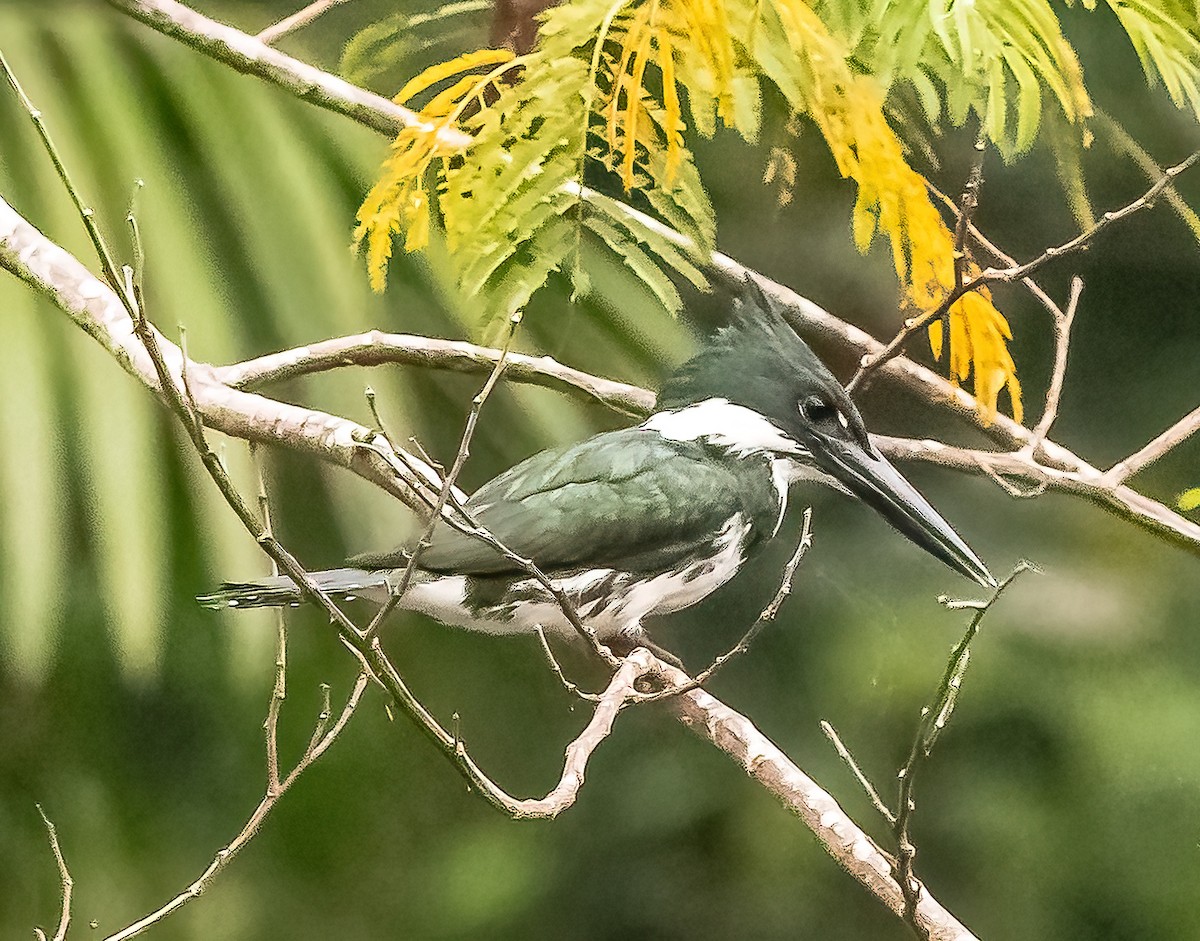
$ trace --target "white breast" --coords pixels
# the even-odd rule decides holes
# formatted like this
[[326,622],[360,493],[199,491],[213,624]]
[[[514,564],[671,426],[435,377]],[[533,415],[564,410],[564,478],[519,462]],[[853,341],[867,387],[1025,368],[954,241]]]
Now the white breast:
[[[699,602],[729,580],[742,565],[745,542],[752,526],[740,513],[732,517],[716,537],[713,556],[693,562],[682,569],[649,577],[606,569],[593,569],[552,581],[575,602],[578,615],[603,638],[637,630],[644,618],[677,611]],[[467,577],[455,574],[413,584],[402,601],[402,607],[425,614],[449,625],[496,634],[532,634],[539,626],[547,633],[572,636],[576,633],[556,601],[530,578],[513,584],[513,593],[524,600],[476,615],[464,604]],[[604,595],[580,604],[588,590],[608,581]]]

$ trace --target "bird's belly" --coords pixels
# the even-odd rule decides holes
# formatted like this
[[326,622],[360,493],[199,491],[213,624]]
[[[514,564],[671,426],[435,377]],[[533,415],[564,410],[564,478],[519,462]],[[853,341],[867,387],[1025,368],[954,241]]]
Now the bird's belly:
[[[645,618],[679,611],[697,603],[731,579],[743,562],[743,548],[752,526],[739,515],[734,517],[713,542],[711,553],[664,572],[653,574],[596,568],[550,579],[569,600],[582,621],[602,638],[637,631]],[[449,575],[420,580],[407,591],[402,606],[435,618],[445,624],[496,634],[535,633],[539,627],[549,634],[573,636],[576,632],[556,599],[535,579],[519,579],[506,583],[500,591],[484,580],[461,575]]]

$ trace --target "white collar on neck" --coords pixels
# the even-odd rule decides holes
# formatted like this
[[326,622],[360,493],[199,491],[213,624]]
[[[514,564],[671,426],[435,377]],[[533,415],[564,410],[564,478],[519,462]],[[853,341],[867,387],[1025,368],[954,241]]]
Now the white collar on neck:
[[679,409],[656,413],[644,422],[642,427],[655,431],[665,438],[677,441],[691,441],[702,439],[738,457],[756,453],[781,454],[800,454],[803,450],[797,442],[783,433],[781,429],[761,414],[747,407],[731,403],[726,398],[711,398]]

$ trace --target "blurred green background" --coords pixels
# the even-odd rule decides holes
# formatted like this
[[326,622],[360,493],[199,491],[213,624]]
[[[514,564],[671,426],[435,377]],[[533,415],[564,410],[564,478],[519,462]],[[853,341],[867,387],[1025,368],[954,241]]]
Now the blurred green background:
[[[55,820],[76,882],[74,937],[116,930],[180,892],[237,831],[262,794],[262,725],[273,669],[271,617],[203,612],[190,599],[219,579],[266,571],[266,564],[220,502],[168,416],[63,316],[7,275],[0,287],[0,934],[14,938],[57,919],[59,884],[35,802]],[[1011,499],[988,481],[913,466],[909,473],[998,573],[1029,557],[1046,570],[1017,584],[985,623],[955,718],[918,785],[919,870],[939,899],[983,939],[1193,939],[1200,934],[1200,603],[1197,558],[1071,498]],[[805,830],[725,759],[653,708],[629,711],[594,760],[579,804],[555,822],[512,823],[469,794],[451,767],[372,691],[343,737],[282,801],[260,835],[205,896],[154,930],[159,938],[904,938],[905,929],[834,865]],[[382,138],[218,65],[96,4],[0,2],[0,44],[46,116],[81,184],[118,240],[133,180],[139,177],[152,317],[171,336],[184,324],[192,356],[222,362],[368,328],[466,337],[476,317],[438,277],[436,259],[397,258],[386,296],[372,296],[348,245],[353,213],[386,149]],[[879,837],[886,835],[817,727],[830,719],[886,794],[963,619],[935,604],[936,595],[971,591],[857,505],[816,493],[815,545],[781,620],[713,682],[714,692],[752,719]],[[1044,281],[1060,299],[1073,272],[1086,279],[1057,437],[1101,468],[1126,455],[1198,403],[1200,256],[1188,228],[1163,205],[1122,224],[1086,254],[1049,270]],[[848,235],[851,194],[813,132],[801,133],[796,199],[782,210],[759,180],[766,152],[725,134],[696,146],[720,219],[720,247],[882,337],[895,329],[894,282],[883,250],[858,257]],[[468,747],[501,784],[520,796],[545,793],[587,712],[563,693],[532,642],[478,637],[397,615],[385,640],[412,687],[444,722],[457,710]],[[552,289],[536,297],[522,342],[587,370],[652,384],[691,347],[688,325],[667,320],[628,272],[597,256],[598,297],[573,305]],[[311,461],[273,452],[264,456],[280,534],[310,567],[397,541],[407,513],[376,489]],[[362,386],[376,388],[387,422],[451,458],[478,378],[395,368],[335,373],[274,388],[273,394],[370,423]],[[1146,86],[1135,57],[1109,17],[1064,13],[1094,97],[1164,164],[1197,147],[1196,123]],[[470,488],[538,448],[620,423],[614,415],[548,391],[508,388],[489,402],[463,482]],[[1021,258],[1076,232],[1048,152],[1037,150],[1011,168],[990,162],[978,222]],[[0,193],[39,227],[91,263],[86,240],[13,96],[0,94]],[[733,643],[775,587],[797,520],[763,560],[703,605],[664,624],[657,636],[695,667]],[[326,681],[344,697],[354,670],[317,615],[291,616],[291,671],[283,724],[285,760],[303,750]],[[1036,415],[1050,355],[1046,316],[1017,291],[1002,291],[1031,412]],[[347,37],[388,10],[372,0],[343,5],[283,48],[332,68]],[[977,439],[880,383],[862,401],[874,429]],[[1145,189],[1145,177],[1101,136],[1083,159],[1095,206],[1116,207]],[[1167,501],[1200,481],[1200,443],[1192,441],[1135,480],[1150,495]],[[376,85],[385,92],[425,62],[486,41],[486,13],[460,19],[447,46],[419,48]],[[931,175],[953,193],[966,175],[970,139],[953,133],[938,143],[946,165]],[[277,2],[205,8],[253,32],[289,11]],[[245,445],[230,441],[225,454],[243,486],[253,486]],[[1181,192],[1200,198],[1200,179],[1184,177]]]

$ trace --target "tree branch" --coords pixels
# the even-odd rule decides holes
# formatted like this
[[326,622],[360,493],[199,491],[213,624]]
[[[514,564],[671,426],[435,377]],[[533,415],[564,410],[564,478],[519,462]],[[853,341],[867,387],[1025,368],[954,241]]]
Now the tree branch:
[[[187,363],[188,384],[204,427],[235,437],[263,443],[286,443],[292,448],[354,471],[419,511],[436,497],[436,474],[412,454],[390,463],[379,459],[394,449],[368,428],[345,419],[228,387],[214,375],[212,367],[194,361]],[[159,379],[150,355],[136,337],[133,322],[117,293],[68,253],[47,238],[0,197],[0,264],[54,303],[97,342],[133,377],[156,395],[160,390]],[[185,360],[178,346],[165,338],[151,326],[171,376],[181,385]],[[372,441],[377,449],[363,446]]]
[[1051,379],[1048,386],[1042,415],[1032,434],[1030,441],[1025,447],[1032,452],[1036,452],[1048,434],[1057,417],[1065,376],[1070,339],[1070,333],[1083,287],[1083,281],[1076,276],[1072,281],[1067,307],[1054,315],[1055,357]]
[[[404,126],[433,130],[433,126],[411,110],[280,52],[247,34],[211,19],[174,0],[108,0],[113,6],[157,31],[180,41],[201,53],[229,65],[237,71],[263,79],[306,101],[351,118],[393,138]],[[464,147],[471,138],[454,129],[438,130],[439,139],[449,147]]]
[[271,45],[290,33],[304,27],[335,6],[347,2],[347,0],[317,0],[297,12],[260,31],[255,37],[258,41],[267,45]]
[[1068,468],[1052,466],[1035,460],[1027,450],[996,452],[956,447],[939,441],[873,436],[873,441],[886,456],[898,460],[917,460],[968,473],[1027,480],[1040,487],[1081,497],[1144,529],[1152,532],[1193,553],[1200,554],[1200,525],[1179,515],[1164,505],[1122,484],[1113,486],[1101,472],[1082,462]]
[[1104,474],[1105,484],[1118,485],[1160,458],[1200,429],[1200,407],[1198,407],[1159,435],[1141,449],[1116,464]]
[[[320,455],[323,451],[383,451],[381,437],[363,429],[359,440],[312,434],[312,424],[359,428],[348,422],[223,386],[208,365],[188,361],[180,348],[166,340],[146,321],[129,316],[135,292],[131,286],[122,298],[67,253],[47,240],[5,203],[0,200],[0,264],[50,298],[119,361],[124,369],[177,412],[219,486],[223,472],[202,439],[204,429],[214,428],[254,440],[269,440]],[[347,721],[369,677],[380,685],[489,803],[515,818],[554,817],[577,798],[589,757],[610,732],[621,707],[640,698],[635,682],[651,672],[680,687],[691,679],[640,647],[620,663],[586,728],[568,748],[559,782],[543,799],[519,800],[502,791],[472,760],[457,732],[450,734],[412,694],[375,637],[368,641],[321,592],[313,588],[304,570],[262,528],[245,505],[238,505],[239,518],[286,572],[327,607],[343,641],[365,667],[338,722],[322,735],[324,712],[307,754],[314,760],[329,746]],[[699,690],[676,697],[674,709],[684,722],[739,759],[754,777],[800,815],[839,862],[897,912],[899,889],[886,874],[887,860],[834,802],[759,733],[747,719]],[[267,793],[239,833],[190,887],[160,908],[107,940],[126,941],[197,897],[257,831],[277,800],[306,765],[304,758],[273,794]],[[434,499],[438,478],[434,471],[401,450],[386,451],[381,484],[396,490],[396,475],[411,465],[424,468],[418,483],[423,500]],[[969,939],[969,934],[925,892],[925,907],[917,914],[935,926],[933,937]],[[279,419],[268,435],[260,429],[273,419]],[[237,500],[221,487],[228,500]]]
[[[70,922],[73,887],[74,883],[60,846],[55,826],[45,813],[39,803],[36,806],[45,826],[50,844],[59,872],[61,888],[61,903],[59,924],[51,941],[65,941]],[[46,934],[38,927],[35,932],[40,941],[46,941]]]
[[[268,816],[283,795],[301,774],[328,749],[340,734],[353,714],[369,681],[366,671],[360,673],[335,724],[321,735],[314,735],[313,740],[298,763],[282,781],[277,781],[274,787],[269,783],[265,794],[240,831],[226,847],[218,851],[204,872],[186,889],[159,908],[108,937],[104,941],[127,941],[166,918],[180,908],[201,895],[217,876],[258,832]],[[325,719],[321,717],[317,720],[319,728]]]
[[[340,447],[346,453],[336,460],[395,492],[417,491],[427,500],[436,497],[436,473],[397,484],[397,467],[425,467],[417,458],[396,450],[369,474],[353,462],[382,444],[370,431],[331,416],[289,406],[227,386],[211,367],[186,362],[181,350],[152,332],[170,372],[170,383],[161,382],[144,348],[133,339],[131,322],[112,291],[20,218],[8,205],[0,201],[0,262],[61,306],[143,384],[161,395],[187,372],[187,394],[206,426],[250,439],[285,443],[328,459]],[[883,853],[842,811],[833,799],[799,770],[746,719],[699,689],[677,697],[669,704],[681,721],[735,758],[754,778],[800,816],[837,860],[897,913],[903,912],[903,894]],[[301,97],[345,114],[390,134],[401,120],[390,103],[347,86],[353,94],[335,84],[306,85],[288,58],[272,52],[268,67],[248,63],[264,49],[243,45],[250,38],[224,27],[189,41],[188,27],[212,23],[169,0],[111,0],[161,31],[185,40],[199,50],[287,88]],[[553,816],[575,799],[588,756],[609,732],[638,677],[652,671],[679,685],[690,681],[686,674],[656,660],[647,651],[635,651],[614,675],[588,726],[568,751],[561,780],[545,799],[518,802],[502,792],[473,764],[457,734],[451,736],[414,700],[402,702],[490,801],[513,816]],[[882,345],[783,287],[763,280],[764,289],[789,307],[790,319],[839,342],[861,350],[882,349]],[[974,418],[974,399],[918,365],[901,358],[887,364],[888,371],[925,397]],[[930,937],[968,939],[972,935],[923,890],[914,917],[929,924]],[[1068,480],[1094,470],[1063,448],[1047,441],[1041,449],[1055,467],[1027,461],[1038,473]],[[362,655],[392,696],[410,694],[375,639]],[[1028,429],[1000,419],[989,433],[1015,447],[1031,439]],[[723,277],[739,282],[751,273],[729,257],[715,254],[711,262]],[[321,433],[327,422],[345,433]],[[988,455],[992,460],[1014,459],[1014,455]],[[224,857],[219,853],[212,866],[219,868]],[[674,239],[686,240],[660,224]],[[169,13],[188,14],[177,22]],[[1200,535],[1186,536],[1200,546]]]
[[944,602],[949,607],[967,607],[975,610],[962,637],[951,653],[941,680],[930,703],[923,708],[907,761],[898,774],[897,812],[891,822],[897,849],[895,874],[904,898],[904,918],[924,941],[928,941],[932,936],[918,914],[924,890],[916,878],[913,869],[916,853],[910,830],[912,816],[916,808],[914,792],[916,774],[924,760],[928,758],[937,739],[953,712],[970,657],[970,646],[979,630],[984,617],[1011,583],[1023,573],[1033,568],[1028,562],[1022,562],[995,588],[987,602]]
[[858,370],[847,386],[848,392],[858,388],[869,375],[898,354],[913,334],[946,315],[952,306],[966,294],[995,283],[1009,283],[1025,280],[1050,262],[1085,248],[1102,232],[1114,223],[1152,205],[1159,194],[1172,185],[1176,178],[1200,160],[1200,151],[1196,151],[1180,163],[1165,170],[1160,178],[1143,194],[1122,208],[1105,213],[1097,223],[1068,242],[1045,249],[1040,255],[1023,264],[1013,264],[1003,268],[988,267],[967,282],[958,284],[935,309],[909,319],[885,346],[876,354],[864,358]]
[[[813,781],[747,719],[702,690],[695,690],[669,700],[665,704],[687,728],[724,751],[752,778],[801,819],[831,856],[896,915],[903,918],[905,902],[900,886],[892,876],[892,863],[878,845],[847,815],[834,798]],[[975,936],[950,913],[922,886],[915,916],[933,941],[974,941]],[[685,685],[689,678],[681,671],[663,664],[662,673],[670,683]]]
[[[255,75],[315,105],[349,117],[388,136],[393,136],[416,117],[388,101],[263,45],[250,36],[211,20],[173,0],[108,0],[111,4],[152,28],[238,70]],[[803,334],[819,336],[824,341],[881,363],[877,368],[921,399],[949,410],[982,430],[1002,447],[1016,450],[1032,441],[1032,432],[1003,415],[984,425],[975,397],[928,369],[899,355],[881,362],[885,346],[864,331],[829,314],[807,298],[755,272],[726,255],[715,251],[709,260],[714,275],[737,286],[752,276],[764,292],[784,306],[784,317]],[[1147,515],[1133,510],[1128,517],[1177,540],[1199,541],[1184,519],[1169,520],[1154,510]],[[1085,475],[1099,472],[1062,446],[1046,439],[1041,445],[1042,454],[1049,465]],[[613,202],[640,224],[651,228],[678,247],[694,250],[689,238],[629,205]],[[1165,187],[1198,157],[1194,155],[1158,181]],[[968,231],[978,240],[978,230],[971,224]],[[1023,280],[1025,275],[1013,275],[1003,280]],[[1089,239],[1099,233],[1097,228],[1086,233]],[[1004,272],[1019,268],[1014,260]],[[1132,211],[1128,206],[1119,211],[1123,216]],[[1153,188],[1142,200],[1159,192]],[[1056,257],[1064,253],[1065,247],[1056,250]]]
[[[361,334],[325,340],[226,366],[214,367],[214,375],[222,382],[236,389],[251,390],[276,382],[344,366],[410,365],[470,373],[486,373],[494,367],[499,357],[499,350],[464,342],[403,334],[392,334],[374,330]],[[505,375],[507,379],[573,394],[581,393],[614,410],[640,419],[653,410],[655,397],[649,390],[596,376],[565,366],[549,356],[532,356],[510,351],[506,359]]]

